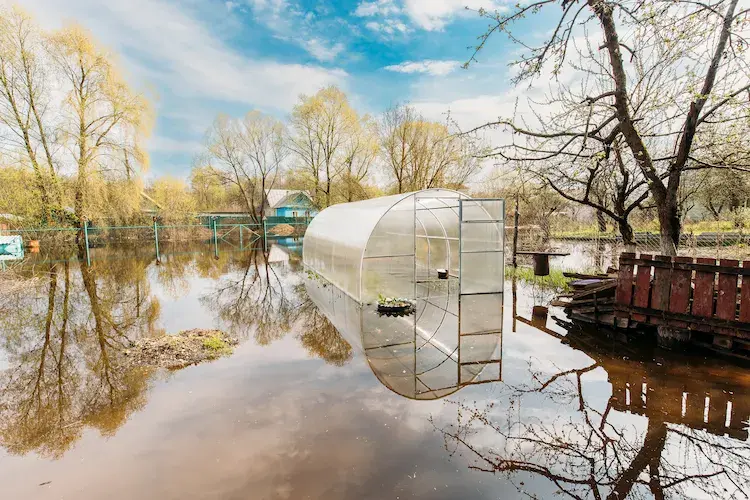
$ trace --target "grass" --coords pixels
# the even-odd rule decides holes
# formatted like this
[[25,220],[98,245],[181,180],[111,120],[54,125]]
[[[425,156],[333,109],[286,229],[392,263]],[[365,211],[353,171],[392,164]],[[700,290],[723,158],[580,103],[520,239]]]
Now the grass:
[[[742,229],[736,228],[733,221],[722,221],[704,220],[706,221],[692,222],[685,223],[681,230],[683,234],[722,233],[726,232],[733,233],[742,231]],[[596,224],[592,224],[579,227],[572,230],[560,231],[552,230],[553,237],[568,238],[594,238],[602,236],[615,236],[620,235],[618,231],[609,226],[607,232],[600,232]],[[635,233],[651,233],[655,235],[659,235],[659,225],[657,220],[635,224],[633,229]]]
[[522,282],[538,286],[546,289],[559,291],[560,292],[568,290],[568,285],[571,280],[563,275],[563,271],[555,269],[550,270],[549,276],[538,276],[534,275],[533,268],[527,267],[522,267],[514,268],[508,265],[505,270],[505,275],[506,279],[513,279],[514,277]]
[[217,335],[203,339],[203,347],[211,351],[217,355],[231,353],[232,349],[230,345],[225,341]]

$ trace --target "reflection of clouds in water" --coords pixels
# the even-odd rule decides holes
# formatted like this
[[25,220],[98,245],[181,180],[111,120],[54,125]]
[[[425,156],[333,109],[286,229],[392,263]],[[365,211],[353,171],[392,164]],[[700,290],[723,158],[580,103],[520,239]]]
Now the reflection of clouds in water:
[[[476,498],[494,498],[489,491],[499,486],[467,477],[473,475],[458,462],[446,461],[443,447],[427,422],[427,414],[441,407],[441,403],[413,402],[385,390],[372,376],[363,359],[357,358],[341,370],[317,360],[304,359],[271,366],[254,363],[269,356],[289,354],[290,349],[304,354],[290,337],[262,349],[252,346],[233,357],[179,372],[167,382],[155,386],[149,406],[104,445],[101,441],[85,437],[48,479],[53,480],[48,497],[66,496],[85,482],[87,497],[130,498],[205,498],[207,491],[215,498],[403,498],[413,495],[434,499],[456,499],[470,482]],[[117,474],[91,474],[84,464],[95,457],[98,470],[117,470]],[[39,491],[30,489],[11,490],[11,494]],[[7,473],[20,473],[22,469],[9,469]]]

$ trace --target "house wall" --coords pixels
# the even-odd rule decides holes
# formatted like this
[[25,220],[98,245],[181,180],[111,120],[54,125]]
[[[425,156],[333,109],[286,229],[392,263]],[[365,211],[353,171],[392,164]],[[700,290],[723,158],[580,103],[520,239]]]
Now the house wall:
[[309,213],[309,217],[314,217],[318,212],[307,198],[303,196],[298,196],[293,199],[288,201],[286,206],[276,208],[275,215],[279,217],[305,217]]
[[309,211],[309,216],[313,217],[317,215],[317,211],[310,207],[294,207],[290,206],[288,207],[280,207],[276,209],[275,215],[281,217],[294,217],[296,212],[296,217],[305,217],[307,212]]

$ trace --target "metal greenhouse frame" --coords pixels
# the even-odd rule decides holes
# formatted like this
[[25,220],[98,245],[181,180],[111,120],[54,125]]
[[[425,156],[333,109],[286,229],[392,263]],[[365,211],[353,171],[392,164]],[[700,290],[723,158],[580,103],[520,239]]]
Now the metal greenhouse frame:
[[[322,211],[310,224],[303,244],[303,260],[314,281],[320,278],[336,286],[336,290],[311,282],[307,286],[311,296],[347,339],[363,349],[373,370],[386,385],[400,394],[421,399],[441,397],[467,384],[499,379],[504,273],[504,201],[500,199],[474,199],[458,192],[442,189],[421,191],[332,206]],[[395,318],[379,316],[374,309],[378,295],[408,299],[416,305],[413,315]],[[407,385],[398,374],[407,375]]]

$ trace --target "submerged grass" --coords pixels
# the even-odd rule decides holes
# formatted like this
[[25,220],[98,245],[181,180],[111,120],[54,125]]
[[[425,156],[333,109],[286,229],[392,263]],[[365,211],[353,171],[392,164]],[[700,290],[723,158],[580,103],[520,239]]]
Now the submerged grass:
[[505,270],[505,275],[506,279],[511,279],[515,278],[520,281],[547,289],[561,292],[568,291],[571,280],[563,275],[563,271],[555,269],[550,270],[549,276],[538,276],[534,275],[534,270],[530,267],[520,266],[516,268],[509,266]]

